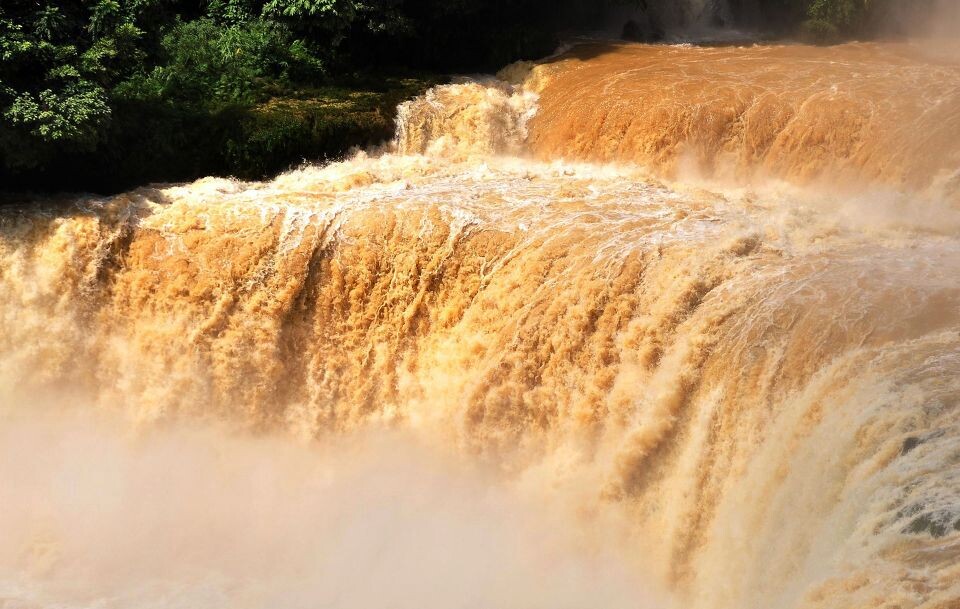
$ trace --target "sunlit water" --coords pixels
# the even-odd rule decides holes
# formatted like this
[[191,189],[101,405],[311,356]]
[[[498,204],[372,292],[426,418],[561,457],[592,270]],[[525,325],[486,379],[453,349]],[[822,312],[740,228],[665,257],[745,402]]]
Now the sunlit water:
[[401,107],[396,143],[325,167],[306,167],[261,184],[209,178],[183,186],[145,188],[112,198],[51,200],[4,208],[0,228],[0,607],[344,607],[948,608],[960,602],[960,252],[957,169],[960,165],[960,63],[912,45],[857,45],[830,48],[582,46],[540,65],[513,65],[494,79],[447,84]]

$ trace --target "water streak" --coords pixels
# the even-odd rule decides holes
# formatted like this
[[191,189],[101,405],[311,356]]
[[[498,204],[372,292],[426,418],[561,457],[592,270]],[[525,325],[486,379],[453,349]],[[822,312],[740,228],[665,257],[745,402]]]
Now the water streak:
[[[854,45],[838,49],[591,46],[537,66],[516,66],[499,82],[460,82],[402,106],[394,150],[291,172],[269,182],[250,184],[212,178],[181,186],[142,189],[109,199],[89,198],[11,206],[0,217],[0,407],[7,421],[64,396],[147,426],[202,421],[296,434],[326,444],[368,429],[395,428],[493,470],[495,483],[569,510],[560,528],[598,534],[614,521],[615,539],[601,536],[639,578],[670,593],[652,605],[701,608],[954,607],[960,600],[960,285],[960,242],[952,231],[960,134],[958,67],[912,56],[902,47]],[[57,570],[22,573],[23,554],[0,553],[0,580],[43,585]],[[924,221],[876,221],[875,188],[893,188],[895,217],[906,209]],[[851,196],[797,189],[812,182],[842,184]],[[713,187],[682,184],[685,158]],[[632,603],[647,606],[657,596],[639,585]],[[622,605],[621,579],[613,578],[610,606]],[[21,514],[30,512],[15,491],[5,500]],[[16,531],[24,522],[7,512],[0,525]],[[0,472],[17,470],[7,450]],[[442,597],[416,597],[427,603],[457,603]],[[579,592],[566,595],[570,607],[584,602]]]

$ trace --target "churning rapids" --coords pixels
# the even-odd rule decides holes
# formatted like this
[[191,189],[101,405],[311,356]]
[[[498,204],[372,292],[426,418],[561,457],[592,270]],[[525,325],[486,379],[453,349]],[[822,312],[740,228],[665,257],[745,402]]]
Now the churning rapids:
[[17,608],[621,608],[661,609],[957,608],[960,598],[960,64],[949,54],[892,42],[820,48],[798,46],[712,47],[587,44],[539,64],[517,64],[493,78],[445,85],[401,106],[395,143],[328,166],[302,168],[261,184],[211,179],[119,195],[7,206],[0,218],[0,608]]

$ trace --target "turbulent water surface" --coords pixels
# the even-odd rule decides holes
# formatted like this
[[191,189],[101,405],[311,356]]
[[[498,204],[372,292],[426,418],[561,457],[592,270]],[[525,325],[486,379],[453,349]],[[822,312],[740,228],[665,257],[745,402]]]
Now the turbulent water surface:
[[840,608],[955,608],[960,600],[960,64],[950,55],[912,45],[707,47],[592,44],[538,64],[510,66],[495,79],[448,84],[402,106],[395,143],[325,167],[306,167],[261,184],[210,178],[186,185],[140,189],[117,197],[49,200],[5,207],[0,223],[0,608],[83,607],[429,607]]

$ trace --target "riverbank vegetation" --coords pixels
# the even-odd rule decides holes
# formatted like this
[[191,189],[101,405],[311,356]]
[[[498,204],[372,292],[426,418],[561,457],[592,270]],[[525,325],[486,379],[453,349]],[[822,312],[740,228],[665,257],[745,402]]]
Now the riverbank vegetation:
[[[5,0],[0,6],[0,188],[23,188],[115,190],[150,181],[184,180],[211,173],[258,179],[302,161],[336,157],[352,147],[386,139],[392,130],[393,110],[398,102],[442,80],[441,73],[492,70],[518,58],[543,56],[553,49],[561,32],[601,21],[608,4],[632,5],[638,10],[655,10],[656,0],[291,0]],[[761,27],[803,24],[808,35],[823,39],[860,33],[885,0],[731,0],[734,11],[745,22],[749,14]]]

